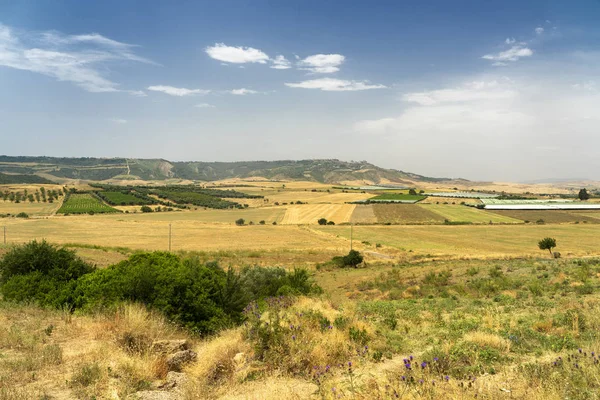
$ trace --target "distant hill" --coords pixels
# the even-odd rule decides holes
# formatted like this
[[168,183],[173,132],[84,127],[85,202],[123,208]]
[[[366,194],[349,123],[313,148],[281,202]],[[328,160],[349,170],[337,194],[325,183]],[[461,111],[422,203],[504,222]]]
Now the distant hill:
[[361,182],[367,184],[389,183],[408,184],[415,182],[435,182],[448,180],[448,178],[433,178],[398,170],[381,168],[365,161],[357,162],[347,162],[334,159],[312,160],[300,160],[229,162],[172,162],[161,159],[90,158],[67,158],[12,156],[0,156],[0,172],[42,176],[49,179],[55,178],[59,181],[69,179],[100,181],[111,179],[130,179],[153,180],[178,179],[201,181],[211,181],[234,178],[264,178],[272,180],[306,180],[325,183]]
[[0,173],[0,184],[50,184],[55,183],[51,181],[42,177],[36,175],[18,174],[8,174]]

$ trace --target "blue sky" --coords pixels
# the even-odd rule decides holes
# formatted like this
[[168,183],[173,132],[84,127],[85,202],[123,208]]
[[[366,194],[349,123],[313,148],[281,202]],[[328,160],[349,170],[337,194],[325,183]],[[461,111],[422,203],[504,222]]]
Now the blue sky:
[[428,175],[490,180],[523,180],[554,177],[600,179],[600,112],[600,1],[501,1],[404,1],[220,1],[214,2],[104,1],[35,1],[0,1],[0,153],[14,155],[136,157],[215,161],[327,158],[368,161],[384,166]]

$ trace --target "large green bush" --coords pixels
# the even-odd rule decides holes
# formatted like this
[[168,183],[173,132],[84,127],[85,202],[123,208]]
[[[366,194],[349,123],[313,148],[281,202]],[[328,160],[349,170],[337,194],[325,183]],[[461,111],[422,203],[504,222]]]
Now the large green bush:
[[319,292],[320,288],[314,284],[306,270],[296,269],[290,273],[282,268],[248,267],[239,273],[231,269],[225,271],[215,263],[201,263],[198,258],[182,258],[167,252],[139,253],[113,266],[98,270],[83,261],[71,251],[57,248],[46,243],[36,241],[13,248],[0,262],[0,290],[6,299],[22,302],[32,301],[45,306],[61,307],[66,306],[86,311],[116,306],[124,302],[137,302],[162,312],[173,322],[199,333],[210,333],[241,323],[243,319],[242,311],[251,301],[278,295],[298,295]]
[[53,246],[44,241],[40,242],[33,241],[24,245],[13,247],[0,261],[0,289],[5,299],[17,301],[34,301],[41,305],[47,305],[58,307],[65,305],[72,305],[73,301],[72,294],[79,278],[94,271],[94,267],[77,256],[73,251]]

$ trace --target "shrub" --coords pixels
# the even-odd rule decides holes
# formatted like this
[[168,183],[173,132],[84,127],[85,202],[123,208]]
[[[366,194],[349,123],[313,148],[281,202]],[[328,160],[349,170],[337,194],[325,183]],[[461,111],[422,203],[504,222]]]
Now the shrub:
[[319,220],[317,221],[319,225],[326,225],[328,223],[327,219],[323,218],[319,218],[321,219],[317,219]]
[[146,205],[145,205],[143,206],[142,206],[140,210],[141,210],[141,212],[145,213],[149,213],[153,212],[153,209],[150,207]]
[[335,222],[333,221],[329,221],[328,220],[327,225],[335,225]]
[[28,214],[24,212],[21,212],[16,215],[17,218],[29,218],[29,215]]
[[245,220],[242,218],[241,218],[237,220],[236,219],[235,224],[239,226],[243,226],[245,224]]
[[331,261],[335,266],[343,268],[344,267],[352,267],[356,268],[359,264],[363,262],[363,257],[360,252],[355,250],[351,250],[348,254],[344,256],[339,256],[333,257]]

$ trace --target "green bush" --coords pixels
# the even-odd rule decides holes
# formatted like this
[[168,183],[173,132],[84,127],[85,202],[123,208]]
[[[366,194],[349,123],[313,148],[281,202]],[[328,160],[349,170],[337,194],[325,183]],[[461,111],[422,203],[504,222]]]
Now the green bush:
[[0,289],[5,299],[16,301],[33,301],[43,305],[59,307],[65,304],[71,305],[73,301],[72,294],[79,278],[94,271],[94,267],[81,259],[73,251],[53,246],[44,241],[40,242],[34,241],[12,248],[0,261]]
[[28,214],[24,212],[21,212],[16,215],[17,218],[25,218],[25,219],[29,218],[29,215]]

